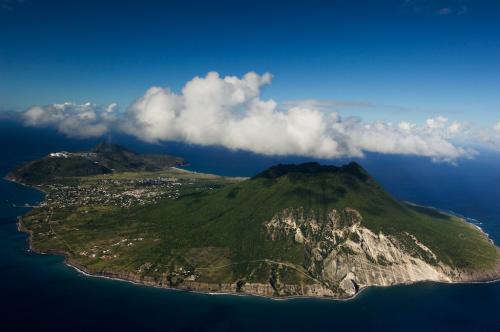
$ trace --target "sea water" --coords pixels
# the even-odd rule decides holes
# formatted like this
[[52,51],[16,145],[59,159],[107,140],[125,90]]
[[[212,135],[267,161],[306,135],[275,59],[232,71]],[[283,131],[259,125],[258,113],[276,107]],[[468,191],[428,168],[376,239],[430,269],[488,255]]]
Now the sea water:
[[[65,265],[62,257],[36,254],[28,251],[26,234],[17,231],[16,218],[30,210],[22,204],[35,204],[43,199],[43,194],[34,189],[2,180],[0,184],[0,320],[4,331],[35,330],[73,330],[208,331],[343,331],[370,330],[419,331],[431,329],[441,331],[500,330],[500,283],[466,284],[448,284],[426,283],[367,289],[354,299],[343,301],[319,299],[302,299],[276,300],[251,296],[211,295],[152,288],[119,281],[86,276]],[[392,194],[398,198],[455,212],[474,219],[496,242],[500,243],[500,158],[498,154],[484,152],[473,161],[461,161],[456,165],[434,163],[422,158],[369,155],[358,161]],[[232,152],[217,148],[203,148],[178,144],[148,145],[123,137],[115,137],[117,142],[143,152],[167,152],[185,157],[190,163],[189,169],[226,175],[250,176],[271,165],[280,162],[298,162],[310,160],[305,158],[269,158],[241,152]],[[2,176],[19,163],[40,157],[49,152],[64,150],[82,150],[96,144],[98,140],[70,140],[50,130],[27,129],[12,122],[2,121],[0,125],[0,172]],[[337,164],[343,161],[321,160],[321,162]]]

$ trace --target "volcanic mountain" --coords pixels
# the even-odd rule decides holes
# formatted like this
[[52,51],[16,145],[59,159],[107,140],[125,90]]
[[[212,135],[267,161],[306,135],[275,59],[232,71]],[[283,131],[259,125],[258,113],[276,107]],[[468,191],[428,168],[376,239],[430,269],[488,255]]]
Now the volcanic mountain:
[[186,163],[183,158],[167,155],[137,154],[119,145],[106,142],[102,142],[89,151],[75,152],[74,153],[63,151],[51,153],[43,158],[22,165],[11,172],[7,177],[12,180],[29,184],[39,184],[53,180],[57,178],[86,176],[128,171],[158,171]]
[[[160,177],[153,172],[136,173],[130,181],[122,170],[157,169],[183,162],[180,158],[138,156],[116,146],[99,146],[93,151],[81,154],[52,155],[31,163],[14,172],[14,178],[30,183],[37,182],[51,194],[50,180],[66,175],[84,175],[114,172],[104,176],[83,176],[70,192],[73,198],[78,191],[89,192],[95,188],[111,197],[123,197],[118,184],[126,183],[125,195],[134,195],[140,204],[125,203],[125,208],[112,206],[112,200],[81,195],[72,200],[65,199],[59,188],[52,201],[34,210],[22,219],[20,228],[31,231],[33,247],[38,251],[64,253],[68,262],[89,273],[108,276],[156,286],[211,292],[243,293],[277,297],[290,296],[323,296],[347,299],[368,286],[384,286],[425,281],[452,282],[493,280],[500,276],[500,251],[481,230],[461,218],[432,209],[398,201],[389,194],[358,164],[353,162],[340,167],[312,163],[273,166],[251,178],[233,180],[183,171]],[[147,201],[153,190],[156,195],[163,188],[176,192],[159,200]],[[63,203],[58,203],[57,197],[62,197]]]

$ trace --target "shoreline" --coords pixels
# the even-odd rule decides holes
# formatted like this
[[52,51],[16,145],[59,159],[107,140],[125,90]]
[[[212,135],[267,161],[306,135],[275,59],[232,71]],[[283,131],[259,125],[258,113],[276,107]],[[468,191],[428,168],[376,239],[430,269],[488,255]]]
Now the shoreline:
[[[492,244],[494,244],[494,240],[489,237],[489,233],[485,232],[481,226],[478,226],[484,224],[479,220],[472,218],[468,217],[449,209],[445,210],[433,206],[423,205],[418,204],[408,201],[401,201],[406,204],[418,207],[421,207],[431,209],[443,214],[459,218],[463,220],[467,223],[474,227],[475,227],[489,239]],[[474,221],[476,223],[474,223],[470,221]]]
[[[500,282],[500,277],[484,280],[464,280],[450,281],[424,280],[386,285],[375,285],[365,286],[361,288],[353,295],[345,298],[339,297],[328,296],[300,295],[278,296],[248,292],[207,291],[191,288],[188,284],[185,288],[160,285],[149,282],[145,280],[135,280],[131,278],[116,277],[110,276],[105,273],[92,273],[86,270],[85,268],[71,262],[66,252],[62,251],[53,251],[43,252],[33,248],[32,241],[32,232],[21,225],[22,218],[18,218],[16,222],[18,232],[27,233],[28,251],[37,254],[43,255],[50,254],[63,257],[65,265],[73,269],[87,277],[100,278],[130,283],[139,286],[170,290],[189,292],[208,295],[252,296],[274,300],[311,299],[318,299],[338,301],[348,301],[352,300],[369,288],[384,288],[401,285],[412,285],[425,283],[448,284],[479,284]],[[470,219],[452,212],[447,212],[434,207],[425,206],[405,201],[405,203],[416,206],[420,206],[433,209],[441,213],[452,215],[461,218],[466,222],[475,227],[493,243],[488,234],[483,231],[480,227],[468,221]],[[46,194],[41,188],[19,182],[6,176],[3,179],[23,186],[32,188]],[[198,283],[206,285],[209,289],[212,284]],[[112,270],[109,274],[115,274]]]
[[[424,280],[407,283],[401,283],[390,285],[374,285],[362,287],[357,293],[352,296],[344,298],[340,298],[324,296],[292,295],[290,296],[270,296],[262,294],[241,292],[214,292],[191,289],[187,289],[172,287],[168,287],[148,284],[144,282],[139,282],[134,280],[107,276],[103,274],[92,274],[79,267],[68,262],[66,257],[64,257],[64,263],[67,267],[71,268],[86,277],[104,279],[132,284],[137,286],[148,287],[172,291],[191,293],[214,296],[234,296],[245,297],[245,296],[262,298],[277,301],[283,301],[299,299],[309,299],[335,301],[350,301],[355,299],[367,290],[373,288],[388,288],[396,286],[407,286],[423,284],[452,285],[483,284],[490,284],[500,282],[500,278],[482,281],[452,281],[448,282],[444,281]],[[46,254],[35,251],[38,254]]]
[[84,267],[79,266],[70,262],[66,253],[57,251],[49,252],[43,252],[33,248],[31,238],[32,233],[28,230],[23,230],[19,222],[16,222],[19,232],[27,233],[28,251],[40,255],[49,255],[62,256],[64,265],[76,271],[85,277],[105,279],[127,283],[143,287],[148,287],[165,290],[183,292],[215,296],[246,296],[262,298],[277,301],[282,301],[298,299],[313,299],[333,301],[350,301],[355,299],[365,291],[371,288],[388,288],[396,286],[408,286],[429,283],[427,284],[448,285],[483,284],[500,283],[500,277],[491,280],[453,281],[422,280],[414,282],[400,283],[389,285],[371,285],[360,288],[358,292],[349,297],[342,298],[338,297],[301,295],[279,296],[271,296],[263,294],[243,292],[226,292],[222,291],[218,292],[198,290],[190,288],[184,288],[158,285],[126,278],[112,277],[108,275],[100,273],[93,273],[86,271]]

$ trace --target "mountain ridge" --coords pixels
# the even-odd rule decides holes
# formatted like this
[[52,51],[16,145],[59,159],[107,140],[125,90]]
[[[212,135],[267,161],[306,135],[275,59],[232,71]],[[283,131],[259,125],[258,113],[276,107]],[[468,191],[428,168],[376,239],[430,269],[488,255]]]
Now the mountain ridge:
[[342,166],[326,165],[321,165],[316,162],[305,162],[307,163],[295,164],[280,164],[270,167],[254,176],[253,178],[262,178],[275,179],[287,175],[296,173],[304,175],[319,175],[323,173],[330,173],[343,172],[358,176],[360,178],[367,178],[368,174],[364,168],[356,162],[351,162]]
[[[276,297],[303,296],[352,297],[367,287],[410,283],[424,281],[452,282],[492,280],[500,277],[500,252],[485,234],[462,219],[436,210],[397,201],[376,182],[361,165],[354,163],[338,166],[305,163],[275,165],[249,179],[228,182],[222,177],[204,177],[198,173],[182,173],[186,180],[180,181],[180,173],[142,172],[129,173],[120,171],[102,175],[80,177],[78,184],[65,183],[56,190],[50,180],[41,186],[61,197],[61,190],[67,190],[79,200],[76,205],[59,204],[57,198],[34,210],[21,220],[21,228],[32,232],[34,249],[44,252],[64,252],[69,263],[91,274],[110,276],[157,286],[201,291],[243,293]],[[110,197],[133,193],[134,197],[149,197],[148,188],[161,193],[157,183],[169,183],[180,182],[170,188],[180,188],[181,192],[142,204],[124,204],[125,208],[113,206],[113,201],[104,199],[95,203],[85,193],[96,186],[100,192],[115,191]]]
[[37,184],[53,180],[59,178],[85,176],[89,176],[101,174],[108,174],[116,171],[120,172],[129,171],[158,171],[172,167],[185,164],[185,160],[179,157],[164,155],[137,154],[127,149],[120,145],[107,142],[103,142],[88,151],[74,152],[63,151],[51,153],[41,159],[25,163],[11,171],[7,176],[8,179],[29,184]]

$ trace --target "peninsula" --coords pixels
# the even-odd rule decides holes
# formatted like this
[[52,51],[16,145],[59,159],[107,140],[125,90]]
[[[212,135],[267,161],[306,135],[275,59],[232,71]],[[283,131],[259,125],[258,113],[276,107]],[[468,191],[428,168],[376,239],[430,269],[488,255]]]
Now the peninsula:
[[428,281],[452,283],[497,280],[500,276],[500,251],[481,230],[458,217],[435,210],[394,200],[357,162],[338,167],[312,163],[273,166],[251,178],[233,178],[190,172],[174,167],[186,162],[180,157],[139,155],[117,145],[104,143],[90,151],[75,153],[57,152],[19,167],[6,176],[10,180],[36,187],[46,193],[45,200],[19,220],[20,229],[29,233],[30,247],[37,252],[63,254],[69,264],[89,274],[117,278],[153,286],[206,292],[248,294],[275,297],[310,296],[317,297],[350,298],[368,286],[383,286]]

